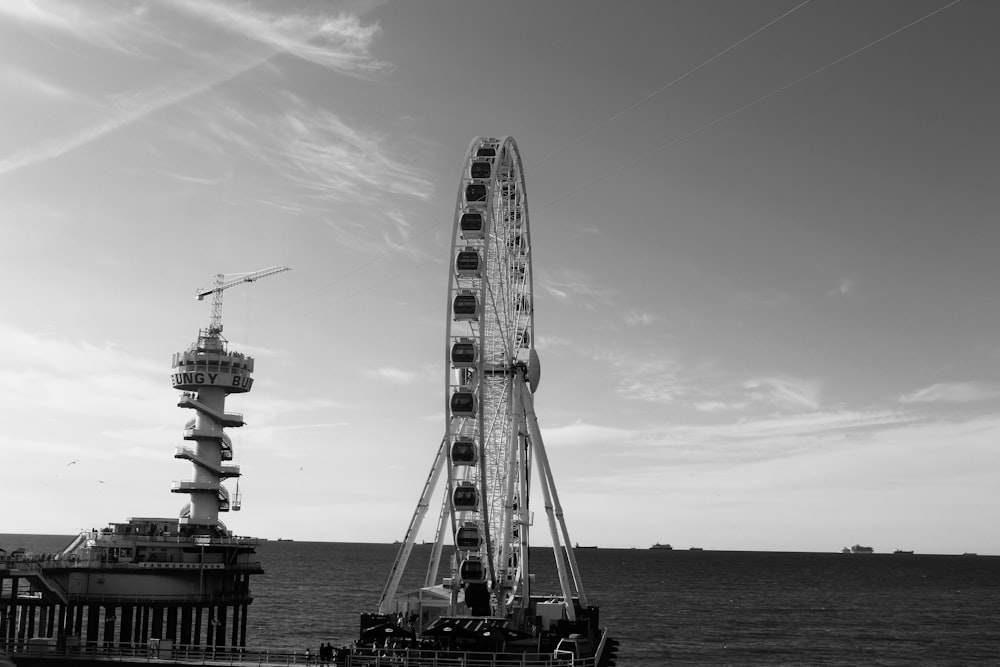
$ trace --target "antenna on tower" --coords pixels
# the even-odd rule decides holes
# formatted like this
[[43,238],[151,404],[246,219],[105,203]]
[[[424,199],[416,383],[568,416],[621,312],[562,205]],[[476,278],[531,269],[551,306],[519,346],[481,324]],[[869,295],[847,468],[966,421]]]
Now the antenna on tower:
[[251,272],[232,274],[224,274],[220,273],[215,276],[214,288],[207,290],[198,289],[196,293],[196,299],[200,301],[209,295],[213,295],[212,304],[212,312],[210,324],[206,334],[211,337],[217,337],[222,331],[221,319],[223,291],[239,284],[248,283],[267,277],[290,270],[287,266],[275,266],[269,268]]

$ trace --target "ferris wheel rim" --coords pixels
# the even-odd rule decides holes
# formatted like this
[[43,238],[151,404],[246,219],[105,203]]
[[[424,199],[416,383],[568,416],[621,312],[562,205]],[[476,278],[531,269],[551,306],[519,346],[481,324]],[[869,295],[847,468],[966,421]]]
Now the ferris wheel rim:
[[[528,373],[529,366],[533,368],[537,384],[537,356],[534,350],[534,319],[530,229],[523,166],[517,145],[511,136],[498,138],[476,137],[469,144],[457,193],[451,250],[445,363],[446,431],[454,442],[470,434],[474,448],[478,446],[478,471],[460,467],[449,453],[449,491],[458,494],[464,479],[472,479],[482,498],[475,519],[482,528],[481,548],[467,550],[485,558],[488,577],[507,567],[499,560],[514,547],[507,543],[515,533],[510,508],[511,488],[516,477],[514,443],[521,428],[514,410],[514,378]],[[458,345],[471,346],[474,360],[457,365],[454,358]],[[459,525],[469,515],[452,506],[454,539],[458,542]],[[471,404],[465,417],[456,416],[455,400],[457,395]],[[480,229],[474,228],[478,214]]]

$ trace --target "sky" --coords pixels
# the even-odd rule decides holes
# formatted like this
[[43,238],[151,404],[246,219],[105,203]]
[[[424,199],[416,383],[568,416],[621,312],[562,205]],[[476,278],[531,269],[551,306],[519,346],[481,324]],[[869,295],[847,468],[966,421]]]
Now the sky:
[[[177,0],[170,2],[17,0],[0,3],[0,259],[0,472],[0,533],[68,534],[132,517],[175,516],[188,498],[170,492],[172,481],[192,479],[191,463],[172,457],[189,417],[170,384],[171,356],[192,344],[211,316],[210,303],[192,298],[215,277],[283,265],[293,270],[225,291],[222,320],[230,347],[257,359],[253,392],[231,396],[226,409],[244,413],[248,425],[232,430],[243,510],[221,516],[237,535],[321,541],[388,542],[403,538],[445,429],[447,291],[454,202],[466,150],[475,136],[514,137],[524,160],[533,260],[536,345],[543,371],[534,402],[572,540],[586,545],[645,548],[655,542],[705,549],[835,551],[858,542],[884,552],[1000,554],[1000,219],[998,64],[1000,4],[989,0],[743,0],[443,2]],[[432,540],[436,505],[419,537]]]

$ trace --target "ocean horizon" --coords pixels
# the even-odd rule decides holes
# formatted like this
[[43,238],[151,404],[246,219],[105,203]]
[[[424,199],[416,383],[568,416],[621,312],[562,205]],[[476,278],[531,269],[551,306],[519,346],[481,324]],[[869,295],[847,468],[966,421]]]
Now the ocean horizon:
[[[0,533],[0,547],[9,551],[14,548],[24,548],[28,551],[51,551],[67,545],[79,533],[65,534],[29,533]],[[662,551],[683,552],[751,553],[773,554],[843,554],[842,547],[827,550],[787,549],[714,548],[691,546],[675,546]],[[399,546],[400,542],[339,541],[312,540],[278,537],[271,538],[248,535],[242,537],[266,543],[332,544],[378,546]],[[873,550],[872,555],[965,556],[1000,557],[1000,554],[966,551],[932,551],[894,550]],[[595,545],[576,545],[576,549],[581,550],[597,549],[611,551],[656,550],[653,543],[647,546]],[[533,549],[551,549],[550,545],[541,544],[532,546]],[[414,546],[427,546],[428,543],[419,543]],[[24,547],[25,543],[33,548]]]
[[[600,548],[580,549],[576,554],[589,603],[599,605],[602,622],[621,643],[619,667],[650,667],[662,665],[961,665],[1000,664],[1000,557],[990,555],[780,552]],[[283,651],[316,650],[322,641],[344,646],[358,637],[360,613],[374,611],[400,545],[372,543],[307,542],[263,540],[257,551],[265,572],[251,582],[254,599],[248,618],[248,646]],[[72,536],[0,535],[0,548],[52,553],[64,546]],[[558,580],[547,547],[532,547],[535,592],[558,592]],[[419,587],[431,545],[415,545],[400,591]]]

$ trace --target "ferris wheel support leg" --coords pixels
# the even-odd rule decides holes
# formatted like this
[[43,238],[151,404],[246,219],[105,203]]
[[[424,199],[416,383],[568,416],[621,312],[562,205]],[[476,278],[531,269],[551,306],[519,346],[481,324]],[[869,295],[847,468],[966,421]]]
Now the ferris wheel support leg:
[[[444,542],[444,535],[449,520],[452,515],[451,495],[446,492],[443,495],[442,504],[438,524],[425,578],[425,587],[431,587],[437,579]],[[449,483],[448,488],[452,488]]]
[[[522,575],[522,599],[530,602],[532,590],[531,583],[530,534],[532,522],[530,512],[527,506],[530,481],[526,473],[520,480],[520,496],[522,504],[518,509],[520,561]],[[525,435],[525,442],[521,443],[521,454],[525,462],[524,470],[530,470],[530,438]]]
[[[531,444],[542,474],[541,481],[547,512],[549,516],[550,529],[553,535],[553,548],[558,549],[558,538],[552,512],[559,525],[565,545],[565,552],[574,581],[581,605],[587,607],[588,603],[560,501],[541,435],[533,405],[533,398],[525,382],[519,378],[517,383],[520,396],[524,407],[526,421],[531,438]],[[560,570],[560,579],[564,578],[563,567],[563,556],[556,552],[556,560]],[[575,616],[570,601],[571,596],[567,595],[567,606],[571,619]],[[563,583],[564,591],[568,587]]]
[[519,491],[519,485],[516,484],[522,476],[513,472],[519,468],[518,463],[521,456],[521,446],[523,439],[523,410],[520,404],[520,392],[513,392],[514,406],[513,415],[515,420],[509,435],[507,468],[510,472],[507,477],[504,500],[503,522],[500,532],[502,539],[497,566],[497,586],[498,590],[496,615],[506,616],[508,612],[508,601],[512,601],[518,587],[516,574],[521,565],[512,564],[511,559],[515,549],[520,550],[510,537],[513,533],[515,518],[515,490]]
[[553,504],[548,477],[543,474],[540,480],[547,520],[553,545],[552,547],[565,608],[569,620],[575,621],[575,611],[572,601],[572,591],[570,586],[564,554],[572,548],[565,544],[565,549],[561,546],[555,518],[553,512]]
[[430,499],[435,489],[441,470],[445,467],[447,460],[446,446],[447,436],[442,441],[407,531],[406,536],[401,545],[388,580],[382,594],[379,604],[379,613],[387,613],[395,595],[418,532],[428,508]]

